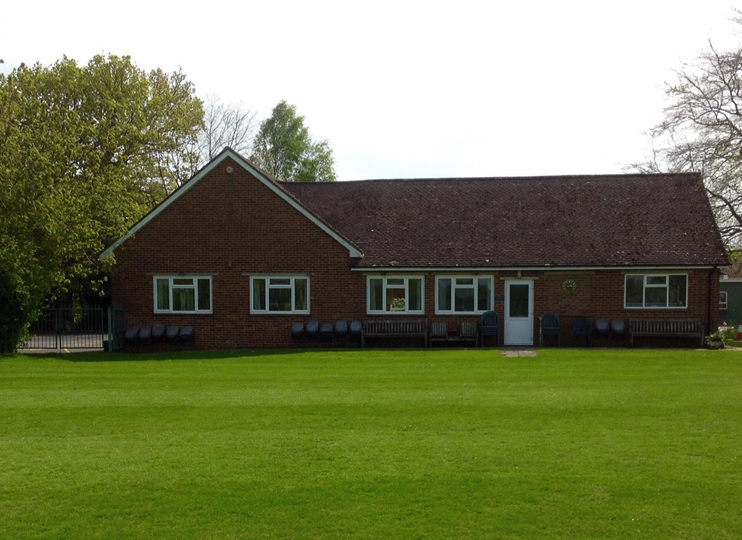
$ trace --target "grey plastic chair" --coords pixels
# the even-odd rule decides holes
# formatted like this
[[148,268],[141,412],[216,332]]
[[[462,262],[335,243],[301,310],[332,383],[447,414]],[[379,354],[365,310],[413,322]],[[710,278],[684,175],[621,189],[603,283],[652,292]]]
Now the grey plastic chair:
[[609,323],[607,319],[597,319],[595,322],[595,333],[596,337],[603,338],[608,338],[610,331],[610,327]]
[[128,327],[125,332],[125,339],[127,343],[132,344],[137,343],[139,331],[139,327]]
[[195,337],[194,330],[192,326],[185,326],[181,328],[178,339],[180,344],[187,345],[193,345],[195,341]]
[[303,338],[305,333],[305,328],[303,323],[299,322],[292,325],[291,332],[292,340],[297,341]]
[[321,323],[319,330],[320,338],[324,340],[330,340],[333,338],[334,330],[334,325],[331,323]]
[[166,337],[168,341],[172,344],[174,344],[178,342],[180,330],[179,326],[169,326],[166,332]]
[[152,331],[151,327],[146,326],[140,328],[138,335],[138,341],[142,344],[146,344],[150,343],[151,339]]
[[320,326],[318,321],[309,321],[306,326],[306,334],[307,338],[311,339],[315,339],[319,337],[319,330]]
[[166,331],[165,324],[155,324],[152,328],[151,338],[154,343],[160,341],[164,338]]
[[615,338],[624,337],[626,330],[626,326],[624,321],[619,319],[615,319],[611,321],[611,331],[614,337]]
[[357,321],[357,320],[350,323],[349,331],[349,335],[351,339],[359,341],[361,340],[363,327],[362,321]]
[[339,321],[335,323],[334,331],[336,338],[344,339],[348,337],[348,321]]

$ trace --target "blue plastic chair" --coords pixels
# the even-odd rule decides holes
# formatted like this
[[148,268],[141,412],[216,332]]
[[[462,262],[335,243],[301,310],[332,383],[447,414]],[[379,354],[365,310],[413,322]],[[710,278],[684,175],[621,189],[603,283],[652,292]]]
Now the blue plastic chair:
[[539,346],[543,346],[543,341],[545,336],[549,336],[556,337],[557,346],[560,346],[561,330],[559,315],[552,313],[546,313],[539,319],[540,323],[539,328]]
[[486,337],[495,337],[495,346],[499,345],[499,316],[497,312],[493,311],[485,311],[482,315],[480,330],[479,334],[481,342],[481,346],[484,346]]
[[580,316],[574,318],[572,322],[573,336],[573,343],[576,342],[577,338],[584,337],[586,341],[586,345],[589,346],[592,329],[592,327],[587,317]]

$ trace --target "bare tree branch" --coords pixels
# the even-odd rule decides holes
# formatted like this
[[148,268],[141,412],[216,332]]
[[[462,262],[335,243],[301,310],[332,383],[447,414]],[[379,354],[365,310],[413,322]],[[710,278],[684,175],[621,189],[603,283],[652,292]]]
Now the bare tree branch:
[[[633,169],[643,172],[678,172],[697,171],[703,173],[709,198],[723,237],[730,247],[739,247],[742,240],[742,46],[730,51],[718,51],[709,41],[709,51],[700,54],[694,63],[684,65],[676,74],[677,80],[666,89],[669,104],[665,108],[665,118],[650,131],[652,142],[652,155],[646,162],[632,165]],[[742,13],[737,9],[735,21],[742,25]]]

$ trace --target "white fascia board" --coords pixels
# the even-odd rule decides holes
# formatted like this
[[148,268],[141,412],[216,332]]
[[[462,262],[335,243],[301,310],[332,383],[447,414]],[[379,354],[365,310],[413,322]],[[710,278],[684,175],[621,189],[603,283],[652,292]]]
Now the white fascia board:
[[404,268],[396,267],[355,267],[350,270],[355,272],[376,273],[401,272],[435,272],[458,273],[466,272],[473,273],[501,272],[522,271],[560,271],[558,272],[575,271],[613,270],[630,271],[656,271],[700,269],[714,269],[715,267],[711,265],[696,265],[676,266],[608,266],[564,267],[547,266],[543,267],[534,266],[528,267],[408,267]]
[[112,255],[114,251],[195,185],[226,159],[230,158],[251,174],[267,187],[301,213],[317,226],[348,250],[351,258],[363,258],[362,252],[320,220],[313,214],[270,180],[260,171],[231,149],[227,148],[198,172],[189,180],[132,227],[129,231],[100,254],[99,259],[103,260]]

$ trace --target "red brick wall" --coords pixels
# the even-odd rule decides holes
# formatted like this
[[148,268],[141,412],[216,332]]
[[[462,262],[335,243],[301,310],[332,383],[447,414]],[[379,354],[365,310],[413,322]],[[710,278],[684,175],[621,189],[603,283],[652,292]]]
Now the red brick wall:
[[[478,275],[494,275],[495,297],[495,309],[500,316],[500,344],[503,340],[505,304],[504,300],[506,279],[534,280],[534,344],[538,343],[538,317],[548,312],[559,314],[562,330],[562,344],[571,345],[571,325],[574,317],[587,316],[593,324],[596,319],[623,320],[628,329],[629,319],[658,318],[700,319],[705,328],[715,328],[718,323],[718,286],[719,272],[705,269],[684,271],[655,269],[643,271],[605,270],[579,271],[522,271],[520,276],[515,272],[497,272],[490,274],[481,271]],[[663,273],[688,273],[688,309],[624,309],[624,283],[626,274]],[[462,321],[469,320],[479,321],[479,316],[451,315],[435,315],[435,272],[423,273],[418,272],[413,275],[423,275],[425,280],[425,315],[410,315],[409,318],[425,318],[429,321],[446,321],[450,332],[457,332]],[[562,289],[562,285],[566,279],[574,280],[578,286],[572,295]],[[364,316],[363,319],[389,319],[391,315]],[[625,341],[609,341],[608,345],[626,345]],[[710,296],[708,292],[709,276],[712,271]],[[711,298],[711,309],[709,314],[709,298]],[[360,287],[365,287],[365,278]],[[365,295],[360,301],[365,303]]]
[[[126,308],[127,325],[131,326],[174,325],[194,327],[197,348],[212,349],[292,346],[290,330],[293,323],[314,320],[326,322],[392,318],[397,315],[366,316],[366,272],[351,272],[352,263],[348,250],[237,164],[227,159],[151,221],[115,252],[117,262],[113,279],[113,305]],[[522,279],[534,278],[534,341],[538,341],[538,316],[548,312],[559,313],[563,327],[563,343],[570,344],[572,317],[584,315],[590,318],[622,319],[628,323],[628,318],[700,318],[705,326],[710,312],[714,328],[718,317],[718,272],[709,280],[709,270],[689,270],[689,308],[684,310],[628,310],[623,307],[625,271],[522,271]],[[262,274],[310,274],[310,315],[250,315],[250,276]],[[212,314],[154,314],[153,281],[155,275],[181,275],[212,275]],[[415,273],[425,278],[425,315],[405,317],[447,321],[451,330],[456,332],[462,320],[479,320],[479,316],[457,316],[435,315],[435,272]],[[495,309],[500,315],[502,337],[505,279],[518,277],[515,272],[495,272]],[[574,279],[578,287],[572,295],[562,290],[564,279]],[[711,310],[708,301],[708,281],[711,285]]]
[[[212,172],[152,220],[115,252],[117,262],[113,279],[113,305],[126,308],[127,326],[150,326],[158,323],[194,327],[197,348],[235,348],[285,346],[291,343],[290,330],[293,323],[316,319],[326,321],[361,319],[365,304],[347,292],[360,289],[358,295],[365,294],[365,286],[356,284],[363,279],[350,273],[351,260],[348,250],[242,168],[230,160],[225,160]],[[250,315],[250,275],[277,274],[310,274],[310,300],[311,316],[285,315]],[[212,314],[154,314],[153,281],[155,275],[176,275],[211,274],[213,282]],[[234,168],[231,174],[226,173],[227,166]]]

